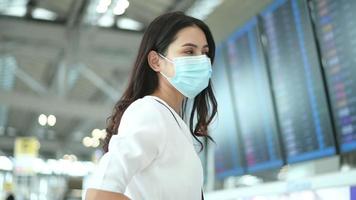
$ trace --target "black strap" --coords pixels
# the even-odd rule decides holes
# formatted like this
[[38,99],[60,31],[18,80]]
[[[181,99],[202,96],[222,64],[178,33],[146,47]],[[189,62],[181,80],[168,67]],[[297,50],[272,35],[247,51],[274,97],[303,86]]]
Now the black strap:
[[[177,123],[179,127],[180,129],[181,127],[176,117],[172,111],[170,110],[172,109],[170,109],[163,103],[156,99],[155,99],[157,102],[161,104],[168,109],[174,118]],[[204,197],[203,190],[201,190],[202,200],[204,200]]]
[[180,129],[181,127],[176,117],[172,111],[163,103],[155,99],[155,100],[167,108],[170,112],[174,118],[177,123]]

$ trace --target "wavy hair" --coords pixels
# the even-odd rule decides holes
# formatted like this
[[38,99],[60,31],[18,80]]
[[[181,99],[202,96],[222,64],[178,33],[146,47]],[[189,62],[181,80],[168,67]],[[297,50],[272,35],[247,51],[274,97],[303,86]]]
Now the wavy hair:
[[[197,26],[203,31],[206,37],[209,48],[208,57],[210,57],[212,63],[213,63],[215,54],[215,43],[210,30],[204,22],[198,19],[188,16],[181,12],[170,12],[162,15],[153,20],[147,28],[143,36],[133,68],[129,81],[128,86],[119,100],[115,105],[112,114],[107,121],[107,134],[103,148],[106,153],[108,150],[108,145],[112,135],[117,134],[118,129],[123,114],[130,104],[136,100],[154,92],[158,86],[158,74],[149,66],[147,58],[150,51],[154,50],[154,51],[162,53],[166,52],[170,44],[176,39],[176,35],[181,29],[192,26]],[[208,134],[208,125],[210,124],[217,112],[217,102],[214,95],[210,80],[208,87],[202,91],[194,98],[190,111],[189,127],[190,131],[193,136],[201,146],[200,150],[203,150],[204,146],[202,142],[197,137],[209,138],[212,142],[213,140]],[[187,110],[187,100],[184,100],[182,104],[182,112],[184,117]]]

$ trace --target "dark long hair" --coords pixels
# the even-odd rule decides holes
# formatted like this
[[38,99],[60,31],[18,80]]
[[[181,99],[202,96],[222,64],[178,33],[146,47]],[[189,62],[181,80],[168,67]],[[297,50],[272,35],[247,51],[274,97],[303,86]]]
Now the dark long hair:
[[[171,12],[160,16],[153,20],[147,28],[143,36],[129,82],[128,86],[124,92],[121,98],[116,104],[111,115],[108,119],[106,130],[107,134],[104,145],[104,151],[108,152],[108,144],[113,134],[117,134],[118,129],[123,114],[130,104],[136,100],[145,96],[153,93],[158,86],[158,74],[149,66],[147,58],[150,51],[153,50],[157,52],[164,53],[167,51],[169,45],[176,39],[176,35],[181,29],[192,26],[197,26],[204,32],[208,43],[209,49],[208,58],[209,56],[213,64],[215,53],[215,44],[210,30],[206,24],[200,20],[186,15],[181,12]],[[194,99],[191,110],[189,122],[190,131],[193,136],[201,145],[201,151],[204,147],[203,143],[196,137],[203,137],[214,141],[208,134],[208,126],[216,114],[217,110],[217,102],[213,93],[210,80],[208,87],[198,94]],[[187,102],[185,100],[182,106],[183,113],[186,113],[187,105],[186,107]],[[194,116],[197,120],[197,123],[194,123]]]

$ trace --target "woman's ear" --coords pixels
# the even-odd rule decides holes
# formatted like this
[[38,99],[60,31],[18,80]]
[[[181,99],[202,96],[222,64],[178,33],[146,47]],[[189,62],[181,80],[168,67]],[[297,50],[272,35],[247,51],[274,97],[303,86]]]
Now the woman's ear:
[[151,50],[148,55],[147,58],[149,66],[155,71],[158,72],[160,71],[160,59],[158,53],[155,51]]

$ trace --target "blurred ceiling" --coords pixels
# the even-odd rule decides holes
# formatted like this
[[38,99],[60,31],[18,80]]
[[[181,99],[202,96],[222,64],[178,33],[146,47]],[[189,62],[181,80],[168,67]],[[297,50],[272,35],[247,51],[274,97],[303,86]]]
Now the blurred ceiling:
[[[41,144],[40,153],[42,157],[53,158],[59,158],[66,154],[74,154],[80,159],[89,159],[94,149],[82,146],[83,137],[91,135],[91,131],[95,128],[103,129],[114,104],[118,99],[124,87],[142,35],[149,22],[159,15],[169,11],[180,10],[185,11],[193,6],[195,0],[82,0],[0,0],[0,154],[12,155],[15,136],[35,136],[39,139]],[[56,124],[52,127],[48,126],[42,127],[38,122],[38,118],[41,113],[48,115],[52,114],[56,116]]]
[[[262,10],[267,6],[273,2],[273,0],[226,0],[221,4],[207,17],[205,21],[208,25],[214,35],[214,39],[217,44],[227,39],[227,37],[244,25],[247,21],[258,14]],[[227,23],[221,23],[223,22],[229,22]]]
[[[183,11],[192,16],[205,20],[210,27],[217,42],[221,41],[244,22],[272,1],[269,0],[120,0],[0,0],[0,154],[12,155],[15,136],[37,136],[41,143],[40,154],[44,157],[59,158],[66,154],[75,154],[80,159],[89,159],[95,148],[83,147],[82,141],[85,136],[90,136],[93,129],[97,128],[101,129],[105,128],[106,119],[110,114],[113,106],[121,94],[126,82],[143,33],[149,22],[162,13],[178,10]],[[57,117],[57,124],[53,127],[39,125],[38,118],[41,113],[48,115],[52,114]]]

